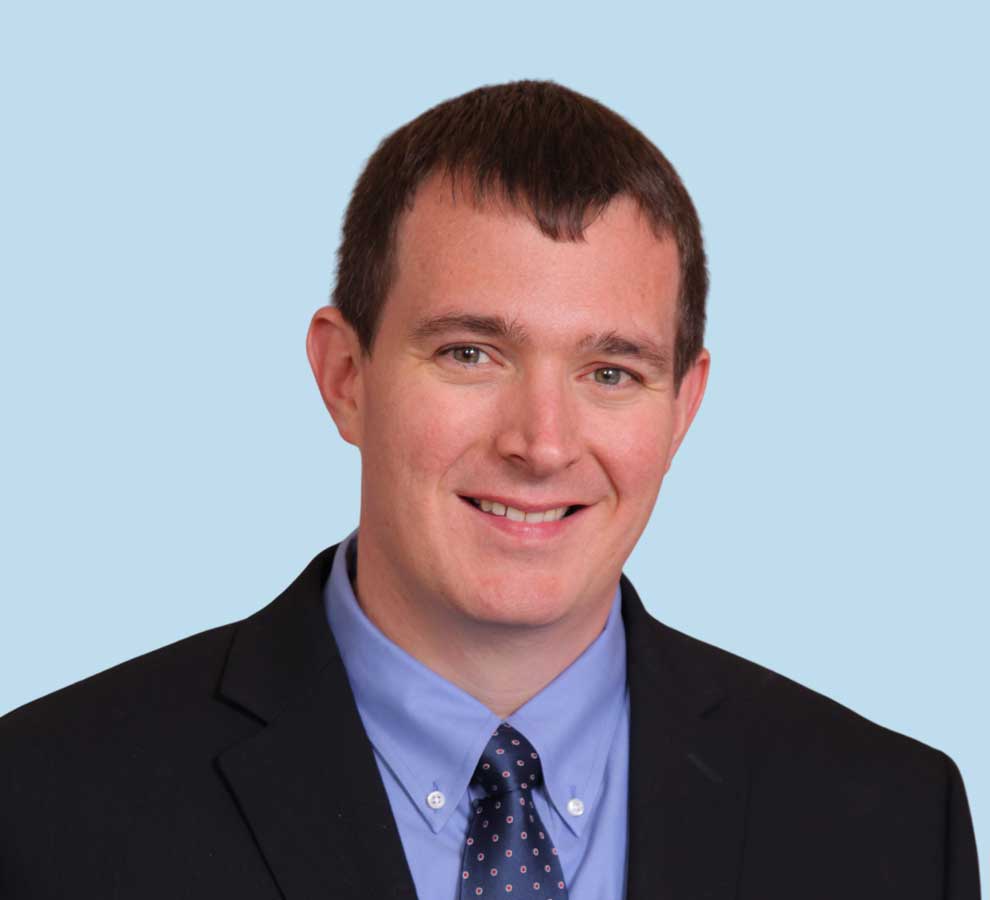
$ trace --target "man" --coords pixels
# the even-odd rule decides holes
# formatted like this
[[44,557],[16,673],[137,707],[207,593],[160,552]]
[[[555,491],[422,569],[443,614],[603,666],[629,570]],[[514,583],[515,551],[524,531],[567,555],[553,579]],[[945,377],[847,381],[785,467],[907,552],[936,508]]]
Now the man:
[[361,449],[362,485],[359,529],[344,542],[321,553],[277,600],[247,620],[184,640],[16,710],[0,724],[0,897],[62,896],[300,898],[525,896],[597,900],[661,898],[976,898],[979,894],[974,840],[961,776],[947,755],[879,727],[781,676],[683,635],[649,617],[621,568],[646,524],[663,478],[702,400],[710,362],[703,340],[706,269],[697,215],[675,171],[644,135],[601,105],[552,83],[524,82],[481,89],[439,105],[387,138],[368,162],[346,214],[334,305],[316,311],[306,347],[323,399],[342,437]]

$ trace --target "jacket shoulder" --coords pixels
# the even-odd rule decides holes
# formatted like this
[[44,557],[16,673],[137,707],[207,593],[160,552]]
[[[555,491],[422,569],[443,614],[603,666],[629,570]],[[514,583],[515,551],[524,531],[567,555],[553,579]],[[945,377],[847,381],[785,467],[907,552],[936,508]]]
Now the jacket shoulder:
[[743,751],[748,777],[746,791],[746,873],[757,883],[768,872],[781,884],[798,884],[815,870],[823,896],[841,896],[848,887],[846,876],[850,871],[879,878],[870,896],[938,896],[961,900],[979,897],[979,880],[975,840],[965,787],[956,763],[943,751],[872,721],[840,703],[766,667],[657,623],[656,639],[680,677],[710,686],[701,716],[717,727],[714,732]]
[[857,761],[920,768],[929,772],[944,772],[952,763],[943,752],[914,738],[878,724],[832,698],[758,663],[658,623],[665,633],[665,642],[679,658],[692,660],[693,667],[710,672],[722,689],[723,703],[710,714],[730,719],[743,728],[755,757],[830,760],[834,763]]
[[102,744],[108,732],[119,731],[143,719],[180,716],[215,695],[226,657],[237,623],[231,623],[192,635],[119,664],[27,703],[0,717],[0,753],[23,741],[61,739],[82,743],[98,735]]

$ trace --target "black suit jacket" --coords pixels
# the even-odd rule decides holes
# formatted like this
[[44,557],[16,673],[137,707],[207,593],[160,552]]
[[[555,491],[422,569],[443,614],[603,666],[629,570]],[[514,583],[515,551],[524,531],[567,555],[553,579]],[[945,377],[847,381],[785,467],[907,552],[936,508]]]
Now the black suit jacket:
[[[415,897],[415,893],[387,798],[322,607],[322,592],[336,547],[321,553],[276,601],[244,621],[204,632],[121,665],[20,708],[0,720],[0,897],[10,900],[33,898],[235,898],[246,900]],[[648,616],[629,581],[622,579],[631,699],[628,900],[854,900],[977,900],[979,892],[974,839],[961,775],[946,754],[876,725],[777,674],[672,630]]]

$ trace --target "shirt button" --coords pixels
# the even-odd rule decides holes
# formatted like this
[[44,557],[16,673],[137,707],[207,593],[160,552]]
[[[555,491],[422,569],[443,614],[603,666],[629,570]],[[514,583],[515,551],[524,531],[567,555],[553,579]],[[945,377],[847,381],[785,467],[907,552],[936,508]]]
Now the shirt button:
[[575,816],[581,816],[584,812],[585,807],[583,801],[578,798],[573,798],[567,802],[567,810],[570,815]]
[[436,810],[443,808],[445,804],[445,796],[441,791],[435,790],[428,795],[426,799],[427,804],[433,809]]

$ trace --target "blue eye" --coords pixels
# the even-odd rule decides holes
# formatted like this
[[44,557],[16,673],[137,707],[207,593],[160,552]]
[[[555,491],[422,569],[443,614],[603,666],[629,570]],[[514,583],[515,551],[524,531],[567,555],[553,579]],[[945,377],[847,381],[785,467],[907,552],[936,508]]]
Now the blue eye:
[[607,366],[594,370],[594,378],[596,383],[608,386],[618,386],[623,383],[623,376],[629,378],[633,378],[632,374],[621,368],[617,367]]

